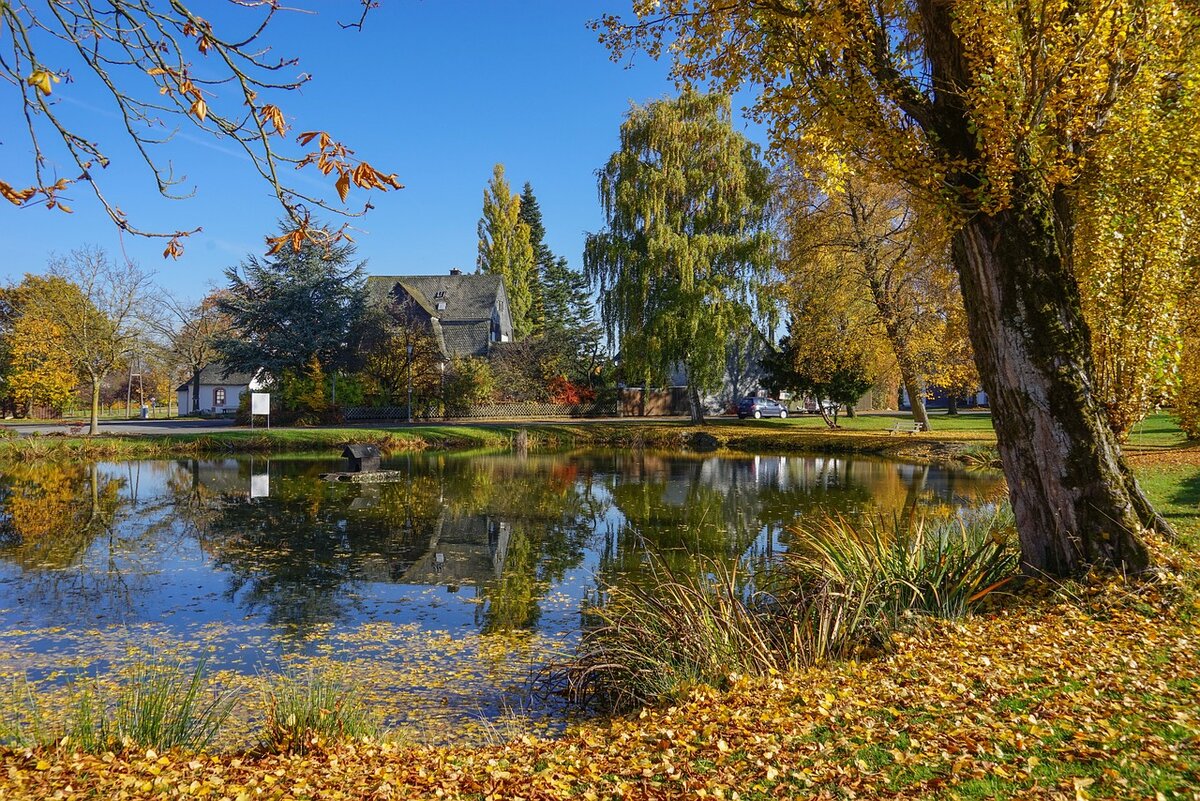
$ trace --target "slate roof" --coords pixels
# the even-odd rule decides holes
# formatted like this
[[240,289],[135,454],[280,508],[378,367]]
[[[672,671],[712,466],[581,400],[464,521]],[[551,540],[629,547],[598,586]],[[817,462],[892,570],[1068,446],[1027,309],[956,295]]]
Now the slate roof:
[[479,356],[486,355],[490,344],[491,322],[489,320],[470,322],[441,322],[438,339],[444,353],[456,355],[474,355]]
[[[201,370],[200,377],[201,385],[248,386],[254,377],[247,373],[231,372],[226,374],[226,367],[218,362],[207,366]],[[176,391],[189,391],[192,387],[192,380],[190,377],[186,382],[179,386]]]
[[[502,277],[497,275],[468,274],[448,275],[432,276],[368,276],[368,287],[372,296],[381,299],[387,298],[397,284],[401,284],[424,310],[444,323],[490,320],[495,303],[502,286]],[[437,309],[439,303],[445,303],[445,309]]]

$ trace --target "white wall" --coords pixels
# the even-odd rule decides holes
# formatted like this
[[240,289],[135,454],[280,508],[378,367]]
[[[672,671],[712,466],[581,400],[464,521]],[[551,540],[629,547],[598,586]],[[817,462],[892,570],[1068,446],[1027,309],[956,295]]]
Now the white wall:
[[[244,393],[250,390],[246,385],[206,384],[201,383],[200,388],[200,401],[199,410],[212,413],[235,412]],[[179,404],[180,414],[187,414],[197,411],[191,408],[192,400],[192,389],[189,384],[188,390],[177,392]],[[218,388],[225,388],[225,405],[219,407],[214,404],[214,391]]]

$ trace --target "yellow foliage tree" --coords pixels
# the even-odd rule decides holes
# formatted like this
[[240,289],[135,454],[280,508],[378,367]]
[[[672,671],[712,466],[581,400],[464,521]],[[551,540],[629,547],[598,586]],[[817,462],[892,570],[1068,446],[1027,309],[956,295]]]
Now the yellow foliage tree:
[[39,404],[59,410],[70,398],[78,382],[72,359],[60,329],[50,321],[30,315],[22,315],[16,321],[10,333],[9,362],[5,377],[15,402],[27,410]]
[[29,301],[42,285],[42,279],[29,276],[19,285],[0,291],[0,316],[3,322],[0,328],[4,355],[3,380],[8,397],[18,409],[27,412],[37,404],[59,409],[70,399],[77,382],[76,367],[61,328],[32,309]]
[[[902,187],[845,175],[820,182],[798,177],[794,172],[783,174],[783,205],[792,242],[782,268],[786,282],[804,281],[807,272],[841,272],[842,291],[859,294],[864,302],[855,336],[880,337],[889,349],[907,394],[914,419],[928,431],[930,423],[925,404],[927,385],[940,346],[939,335],[945,315],[944,304],[953,300],[951,271],[948,262],[948,243],[939,220],[932,214],[919,215]],[[841,310],[846,299],[840,299],[830,309]]]
[[1179,365],[1182,330],[1189,305],[1185,296],[1195,277],[1190,275],[1195,244],[1200,240],[1200,196],[1195,192],[1193,172],[1180,169],[1180,162],[1200,163],[1200,145],[1193,131],[1200,119],[1200,100],[1195,92],[1174,92],[1168,84],[1159,102],[1137,104],[1113,121],[1103,156],[1092,161],[1081,182],[1075,253],[1085,316],[1089,321],[1096,368],[1096,387],[1114,431],[1122,438],[1169,394]]

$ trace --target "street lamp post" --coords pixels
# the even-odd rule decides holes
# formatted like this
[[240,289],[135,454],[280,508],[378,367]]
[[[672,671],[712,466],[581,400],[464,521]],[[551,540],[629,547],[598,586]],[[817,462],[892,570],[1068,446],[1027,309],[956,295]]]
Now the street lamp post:
[[408,393],[407,414],[407,422],[411,424],[413,422],[412,409],[412,368],[413,346],[410,342],[407,346],[407,386]]
[[439,362],[439,371],[440,375],[439,382],[439,391],[442,409],[442,415],[443,419],[446,419],[447,415],[444,383],[446,363],[444,360]]

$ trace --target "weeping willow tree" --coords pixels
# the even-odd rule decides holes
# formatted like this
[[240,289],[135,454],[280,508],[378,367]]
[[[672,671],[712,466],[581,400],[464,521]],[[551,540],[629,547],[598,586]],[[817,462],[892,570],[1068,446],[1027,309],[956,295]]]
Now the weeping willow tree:
[[732,128],[730,100],[727,96],[687,93],[675,100],[664,100],[632,108],[620,129],[620,148],[598,172],[598,190],[608,229],[586,237],[585,272],[600,289],[601,316],[619,351],[627,379],[648,386],[663,383],[671,371],[681,367],[686,375],[693,421],[704,422],[700,396],[719,387],[723,377],[727,337],[768,312],[764,289],[774,250],[768,219],[769,173],[759,160],[756,147]]

